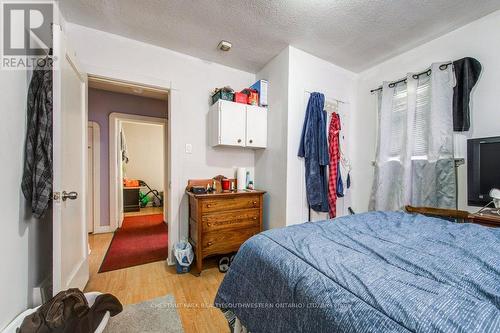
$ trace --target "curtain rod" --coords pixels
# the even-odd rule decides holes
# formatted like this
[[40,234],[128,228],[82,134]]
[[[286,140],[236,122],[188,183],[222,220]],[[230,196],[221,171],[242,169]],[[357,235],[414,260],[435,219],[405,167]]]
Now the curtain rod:
[[[425,74],[429,75],[433,72],[430,68],[422,72],[415,74],[412,75],[413,78],[416,79]],[[397,84],[408,81],[407,80],[407,78],[403,78],[396,81],[389,83],[389,87],[392,88],[396,86]],[[441,70],[445,70],[449,67],[448,66],[452,64],[452,62],[448,62],[439,66],[440,71]],[[382,86],[379,87],[371,90],[370,89],[370,93],[372,93],[383,90]]]

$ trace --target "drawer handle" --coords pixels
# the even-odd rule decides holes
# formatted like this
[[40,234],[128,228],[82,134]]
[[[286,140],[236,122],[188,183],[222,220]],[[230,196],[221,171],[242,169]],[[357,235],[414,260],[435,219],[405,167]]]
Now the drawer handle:
[[253,140],[251,139],[250,138],[249,143],[253,143]]
[[207,204],[207,208],[211,208],[213,206],[211,204]]
[[207,223],[207,226],[210,227],[211,225],[211,223]]
[[253,220],[257,220],[257,217],[253,217]]
[[253,201],[253,206],[256,206],[257,205],[257,201]]
[[238,143],[242,143],[240,142],[243,140],[239,139],[237,141]]
[[208,242],[207,244],[207,248],[208,247],[212,246],[213,242]]

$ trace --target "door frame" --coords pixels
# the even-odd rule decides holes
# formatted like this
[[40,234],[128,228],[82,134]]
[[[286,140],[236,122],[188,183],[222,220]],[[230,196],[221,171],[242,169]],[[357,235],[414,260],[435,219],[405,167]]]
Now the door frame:
[[88,188],[89,197],[92,197],[93,211],[88,210],[89,214],[93,214],[93,229],[92,233],[103,233],[109,231],[107,226],[101,226],[100,221],[100,187],[100,131],[101,132],[100,126],[97,122],[93,121],[88,121],[88,126],[92,128],[92,169],[93,177],[92,188]]
[[[163,186],[164,196],[168,188],[168,153],[167,149],[168,141],[168,120],[163,118],[113,112],[109,116],[109,180],[109,203],[110,229],[114,231],[122,225],[124,213],[123,210],[123,198],[122,200],[123,185],[120,179],[122,163],[118,148],[119,130],[123,122],[133,122],[137,123],[161,125],[163,129],[164,157],[163,169],[164,173],[164,182]],[[168,201],[164,197],[163,213],[164,217],[168,216]]]
[[181,139],[185,134],[182,129],[183,120],[182,115],[183,106],[182,101],[183,97],[182,92],[175,83],[162,77],[156,77],[116,68],[108,68],[96,66],[88,66],[87,71],[89,77],[97,77],[116,82],[122,82],[164,90],[168,93],[167,102],[168,106],[166,110],[167,128],[166,154],[167,174],[165,178],[167,181],[166,193],[167,211],[166,220],[168,227],[168,250],[167,265],[175,265],[175,261],[173,253],[174,246],[181,238],[180,217],[182,208],[181,204],[185,191],[185,180],[183,176],[183,163],[182,159],[183,149],[183,143]]
[[[84,240],[81,249],[81,257],[77,267],[72,270],[69,275],[68,281],[64,281],[62,269],[63,264],[62,233],[62,226],[65,221],[62,220],[62,203],[61,194],[64,189],[60,177],[54,176],[62,173],[62,158],[61,153],[58,149],[63,142],[63,129],[57,121],[57,113],[62,114],[62,107],[63,97],[62,92],[61,79],[53,79],[53,96],[60,96],[53,99],[53,105],[54,114],[53,119],[53,195],[53,207],[52,214],[53,220],[52,277],[52,281],[53,295],[70,287],[77,287],[83,290],[87,283],[90,275],[89,270],[89,261],[87,225],[87,200],[82,206],[83,224],[82,228]],[[83,138],[81,147],[83,156],[81,193],[77,193],[80,198],[86,198],[87,188],[87,181],[88,153],[87,149],[88,141],[87,135],[88,117],[88,84],[87,77],[84,72],[80,71],[81,67],[76,58],[74,50],[67,44],[66,37],[60,25],[54,24],[53,34],[54,46],[53,44],[54,56],[59,60],[55,62],[55,72],[62,70],[60,62],[66,60],[81,82],[83,116],[81,120]]]

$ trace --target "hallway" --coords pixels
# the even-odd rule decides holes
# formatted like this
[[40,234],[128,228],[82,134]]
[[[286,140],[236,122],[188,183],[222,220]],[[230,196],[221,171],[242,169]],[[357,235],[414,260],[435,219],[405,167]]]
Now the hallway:
[[154,215],[131,216],[125,217],[122,226],[115,231],[113,238],[100,268],[98,272],[104,272],[148,263],[158,261],[163,261],[167,259],[168,247],[168,236],[167,227],[162,214],[152,214]]

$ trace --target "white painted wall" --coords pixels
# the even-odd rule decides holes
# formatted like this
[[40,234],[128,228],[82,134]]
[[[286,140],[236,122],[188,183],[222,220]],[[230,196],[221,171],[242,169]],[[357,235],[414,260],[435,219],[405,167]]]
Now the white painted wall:
[[[254,167],[254,151],[245,149],[222,147],[212,148],[207,145],[207,115],[209,107],[209,95],[213,88],[229,85],[238,90],[246,87],[255,82],[255,74],[249,73],[206,61],[152,45],[77,25],[68,23],[66,31],[69,41],[73,46],[83,69],[88,73],[123,80],[171,88],[175,97],[171,102],[177,104],[173,106],[169,121],[174,169],[178,171],[176,179],[172,179],[172,199],[174,203],[174,213],[166,219],[180,223],[180,237],[187,237],[188,227],[188,208],[184,190],[189,178],[210,178],[218,174],[230,176],[234,175],[234,166]],[[188,142],[193,147],[192,154],[185,154],[185,146]]]
[[22,217],[23,200],[20,188],[22,173],[23,148],[20,143],[24,143],[26,92],[27,79],[25,71],[0,71],[0,86],[3,96],[10,96],[2,99],[2,122],[0,122],[0,142],[2,146],[0,150],[0,170],[4,183],[4,188],[10,190],[0,191],[0,203],[3,217],[2,230],[0,234],[0,253],[2,265],[5,269],[4,274],[0,274],[0,324],[0,328],[6,326],[16,315],[27,307],[28,289],[28,249],[29,233]]
[[2,269],[0,276],[0,331],[21,312],[32,306],[38,305],[33,298],[32,288],[38,285],[51,274],[52,266],[52,223],[52,210],[47,211],[45,219],[37,220],[31,217],[31,208],[27,203],[21,191],[21,184],[24,162],[24,151],[26,131],[26,107],[28,88],[32,73],[24,70],[0,70],[0,89],[2,93],[0,113],[2,120],[0,124],[0,173],[2,177],[3,189],[0,193],[0,210],[2,214],[2,222],[0,236],[0,261]]
[[[498,105],[500,69],[500,45],[499,41],[500,21],[500,10],[454,31],[405,53],[388,60],[364,72],[359,75],[356,112],[354,113],[353,126],[356,144],[354,150],[355,157],[353,175],[353,205],[356,210],[361,211],[367,210],[373,175],[373,170],[371,163],[375,156],[376,124],[376,95],[371,95],[369,90],[377,87],[384,81],[391,81],[405,76],[407,72],[416,72],[428,68],[431,63],[442,61],[455,60],[469,56],[478,59],[483,66],[483,72],[472,94],[471,111],[472,124],[471,129],[467,136],[472,138],[479,137],[496,136],[500,135],[500,113]],[[467,210],[466,166],[461,166],[459,170],[459,207]],[[469,208],[473,210],[478,208]]]
[[[287,140],[288,144],[287,149],[287,212],[286,217],[287,225],[305,222],[308,218],[308,209],[305,186],[305,173],[304,160],[297,156],[309,93],[306,92],[322,92],[327,99],[335,99],[347,102],[345,110],[354,110],[354,100],[357,75],[340,67],[295,48],[289,47],[290,64],[289,75],[289,99]],[[315,220],[319,218],[326,218],[326,214],[318,216],[312,215]],[[351,133],[346,133],[348,142],[352,141]]]
[[[269,100],[268,135],[268,149],[256,153],[256,178],[264,179],[265,188],[269,195],[266,201],[264,222],[265,228],[273,228],[305,222],[308,218],[308,209],[305,186],[305,175],[304,160],[297,157],[301,134],[309,93],[315,91],[324,93],[327,98],[345,101],[348,107],[352,107],[355,93],[356,74],[325,61],[293,47],[289,46],[276,57],[257,74],[258,79],[268,79],[270,84]],[[312,216],[317,219],[325,216]]]
[[127,122],[123,122],[122,127],[125,134],[128,152],[129,162],[124,165],[126,176],[131,179],[139,179],[145,181],[151,188],[159,191],[163,191],[164,179],[164,126],[151,124]]
[[258,184],[262,184],[261,188],[266,190],[263,221],[264,229],[268,229],[285,226],[286,218],[286,191],[287,137],[288,97],[289,59],[289,48],[285,48],[282,52],[270,61],[262,70],[257,73],[257,79],[265,79],[269,81],[268,106],[268,129],[267,148],[263,150],[257,150],[255,154],[255,174]]

